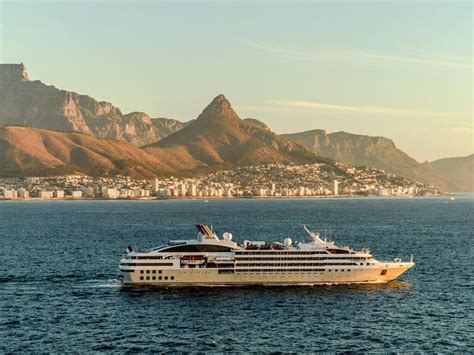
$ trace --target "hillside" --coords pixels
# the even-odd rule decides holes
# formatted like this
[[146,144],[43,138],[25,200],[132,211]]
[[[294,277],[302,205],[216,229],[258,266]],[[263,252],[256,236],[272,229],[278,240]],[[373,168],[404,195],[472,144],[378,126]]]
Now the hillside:
[[[432,183],[447,191],[473,191],[472,174],[472,156],[453,161],[444,159],[431,163],[420,163],[396,147],[391,139],[339,132],[327,134],[323,129],[277,136],[265,123],[253,118],[240,119],[224,96],[218,95],[194,121],[182,122],[166,118],[153,118],[142,112],[122,113],[120,109],[105,101],[98,101],[91,97],[45,85],[40,81],[31,81],[24,64],[0,64],[0,126],[26,126],[60,132],[76,132],[89,135],[91,139],[82,138],[81,142],[103,147],[105,153],[113,146],[112,152],[117,152],[117,157],[107,153],[106,164],[102,158],[96,165],[91,155],[85,160],[94,166],[88,167],[84,161],[60,159],[60,164],[48,155],[34,155],[44,149],[42,140],[33,141],[40,144],[36,153],[31,141],[26,150],[22,151],[25,140],[19,136],[20,142],[10,142],[1,147],[8,147],[10,152],[0,151],[3,157],[10,153],[11,163],[6,160],[0,170],[10,174],[17,170],[23,174],[26,170],[34,174],[33,157],[37,158],[38,169],[49,171],[75,169],[93,171],[121,171],[120,167],[112,162],[127,160],[131,162],[135,159],[126,154],[141,154],[145,161],[154,162],[153,167],[142,165],[134,173],[164,172],[178,174],[190,174],[249,165],[274,164],[302,164],[324,161],[323,157],[356,166],[369,166],[425,183]],[[118,143],[109,140],[124,140],[123,152],[118,152]],[[64,135],[61,139],[57,135],[55,140],[70,140],[72,136]],[[128,143],[144,149],[132,151]],[[14,134],[11,127],[3,133]],[[94,141],[93,137],[110,139]],[[54,134],[42,131],[47,137]],[[25,129],[30,135],[34,130]],[[55,157],[56,151],[48,152]],[[125,170],[133,169],[130,165]],[[17,151],[22,157],[16,156]]]
[[0,176],[20,176],[24,175],[37,176],[60,174],[82,173],[95,176],[101,176],[119,174],[124,174],[136,177],[150,177],[156,174],[171,171],[168,167],[155,157],[151,156],[137,147],[122,141],[97,138],[87,134],[58,132],[34,128],[9,126],[0,128]]
[[123,114],[120,109],[105,101],[98,101],[91,97],[44,84],[39,80],[31,81],[23,64],[0,64],[0,125],[25,125],[33,127],[59,131],[88,133],[97,137],[123,140],[138,146],[152,143],[182,128],[185,124],[175,120],[159,118],[154,119],[142,112]]
[[474,192],[474,154],[464,157],[447,158],[441,159],[431,162],[431,166],[437,171],[448,177],[454,181],[460,186],[467,187],[466,191]]
[[[0,175],[42,175],[72,173],[82,173],[92,175],[103,175],[124,174],[136,177],[148,177],[160,174],[194,175],[201,172],[214,171],[224,167],[233,167],[271,163],[302,164],[320,161],[317,157],[298,144],[286,141],[268,129],[240,119],[224,96],[220,95],[194,120],[177,132],[154,144],[140,148],[122,141],[95,137],[89,134],[70,132],[59,132],[29,127],[11,126],[0,127]],[[132,113],[131,116],[142,116],[142,113]],[[174,123],[161,120],[166,124]],[[137,117],[131,119],[143,119]]]
[[391,173],[425,183],[432,183],[447,191],[470,191],[470,187],[461,181],[454,180],[449,176],[438,170],[436,170],[428,163],[419,163],[414,159],[396,147],[393,141],[384,137],[374,137],[363,135],[352,134],[344,132],[337,132],[328,134],[323,130],[313,130],[305,132],[281,135],[290,140],[300,143],[315,154],[330,158],[341,162],[357,166],[369,166],[384,170]]
[[[176,157],[176,163],[181,168],[192,169],[210,167],[231,167],[249,165],[257,165],[271,163],[296,164],[313,163],[321,160],[302,146],[281,137],[251,120],[241,120],[232,108],[230,103],[223,95],[219,95],[205,108],[198,118],[182,129],[154,144],[143,147],[148,152],[156,156]],[[166,163],[173,164],[168,159]]]

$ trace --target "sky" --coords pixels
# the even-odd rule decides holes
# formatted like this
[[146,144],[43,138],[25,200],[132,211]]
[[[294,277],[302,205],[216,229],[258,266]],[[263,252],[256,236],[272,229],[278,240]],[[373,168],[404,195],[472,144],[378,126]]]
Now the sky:
[[314,129],[324,129],[329,132],[341,131],[392,138],[397,146],[419,161],[472,154],[474,150],[473,105],[473,6],[471,1],[370,1],[175,1],[0,1],[0,63],[25,63],[31,79],[114,103],[124,112],[143,111],[154,117],[168,117],[185,121],[195,118],[214,97],[223,92],[240,116],[261,119],[277,133],[290,133]]

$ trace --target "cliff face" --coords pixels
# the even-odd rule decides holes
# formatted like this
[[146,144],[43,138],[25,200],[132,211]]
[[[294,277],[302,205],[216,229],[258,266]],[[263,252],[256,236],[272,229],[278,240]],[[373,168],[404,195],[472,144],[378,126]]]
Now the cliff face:
[[284,134],[283,137],[301,144],[314,153],[321,156],[330,158],[350,165],[361,166],[370,166],[397,175],[406,177],[421,182],[434,184],[446,191],[466,191],[468,186],[461,184],[439,171],[434,169],[430,164],[424,164],[420,163],[396,147],[393,141],[384,137],[376,137],[339,132],[327,134],[325,130],[313,130],[304,132],[291,134]]
[[30,80],[28,76],[27,70],[23,63],[19,64],[4,64],[0,65],[0,80],[11,81],[28,81]]
[[165,118],[152,118],[151,121],[156,137],[160,140],[180,130],[190,124],[193,120],[186,122],[182,122],[177,120]]
[[40,81],[30,81],[26,69],[23,64],[0,64],[0,125],[23,125],[59,131],[70,131],[91,134],[97,137],[108,138],[123,140],[138,146],[153,143],[183,127],[176,120],[174,124],[167,125],[160,122],[156,123],[145,113],[135,112],[123,115],[120,109],[105,101],[100,102],[86,95],[82,95],[72,92],[58,89],[44,84]]
[[382,170],[384,164],[390,165],[396,161],[404,161],[404,163],[410,165],[418,163],[413,159],[396,147],[392,140],[382,137],[374,137],[343,132],[337,132],[328,134],[323,130],[314,130],[301,133],[282,135],[291,140],[299,142],[318,155],[326,156],[344,163],[360,166],[369,166],[378,165]]

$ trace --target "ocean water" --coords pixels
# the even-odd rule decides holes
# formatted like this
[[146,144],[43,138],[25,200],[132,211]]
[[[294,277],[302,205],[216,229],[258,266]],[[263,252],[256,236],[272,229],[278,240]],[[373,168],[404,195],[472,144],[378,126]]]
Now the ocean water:
[[[455,198],[367,199],[238,200],[202,201],[136,201],[0,202],[0,352],[86,352],[189,351],[210,352],[243,351],[302,352],[327,351],[474,352],[474,292],[473,275],[474,197],[467,195]],[[231,231],[236,239],[281,240],[288,236],[299,241],[304,238],[303,223],[326,234],[339,243],[356,247],[370,247],[377,259],[407,258],[413,253],[416,265],[398,280],[385,285],[329,286],[163,289],[134,291],[121,288],[118,278],[118,264],[122,253],[129,243],[138,248],[153,247],[169,240],[195,236],[194,223],[210,223],[218,232]]]

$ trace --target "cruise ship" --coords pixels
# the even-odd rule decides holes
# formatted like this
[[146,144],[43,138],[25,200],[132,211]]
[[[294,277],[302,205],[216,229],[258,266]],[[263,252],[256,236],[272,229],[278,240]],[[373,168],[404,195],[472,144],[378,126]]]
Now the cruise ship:
[[120,270],[124,286],[159,286],[163,287],[186,286],[225,286],[248,285],[311,285],[373,283],[383,283],[393,280],[414,266],[413,258],[404,262],[399,257],[391,261],[379,261],[373,258],[369,249],[355,250],[349,247],[336,245],[333,241],[321,238],[320,234],[305,228],[309,241],[292,242],[291,238],[286,238],[281,242],[252,241],[246,240],[240,244],[233,241],[231,233],[225,232],[221,238],[207,225],[199,223],[197,238],[188,240],[175,240],[161,246],[145,251],[134,251],[129,245],[120,262]]

